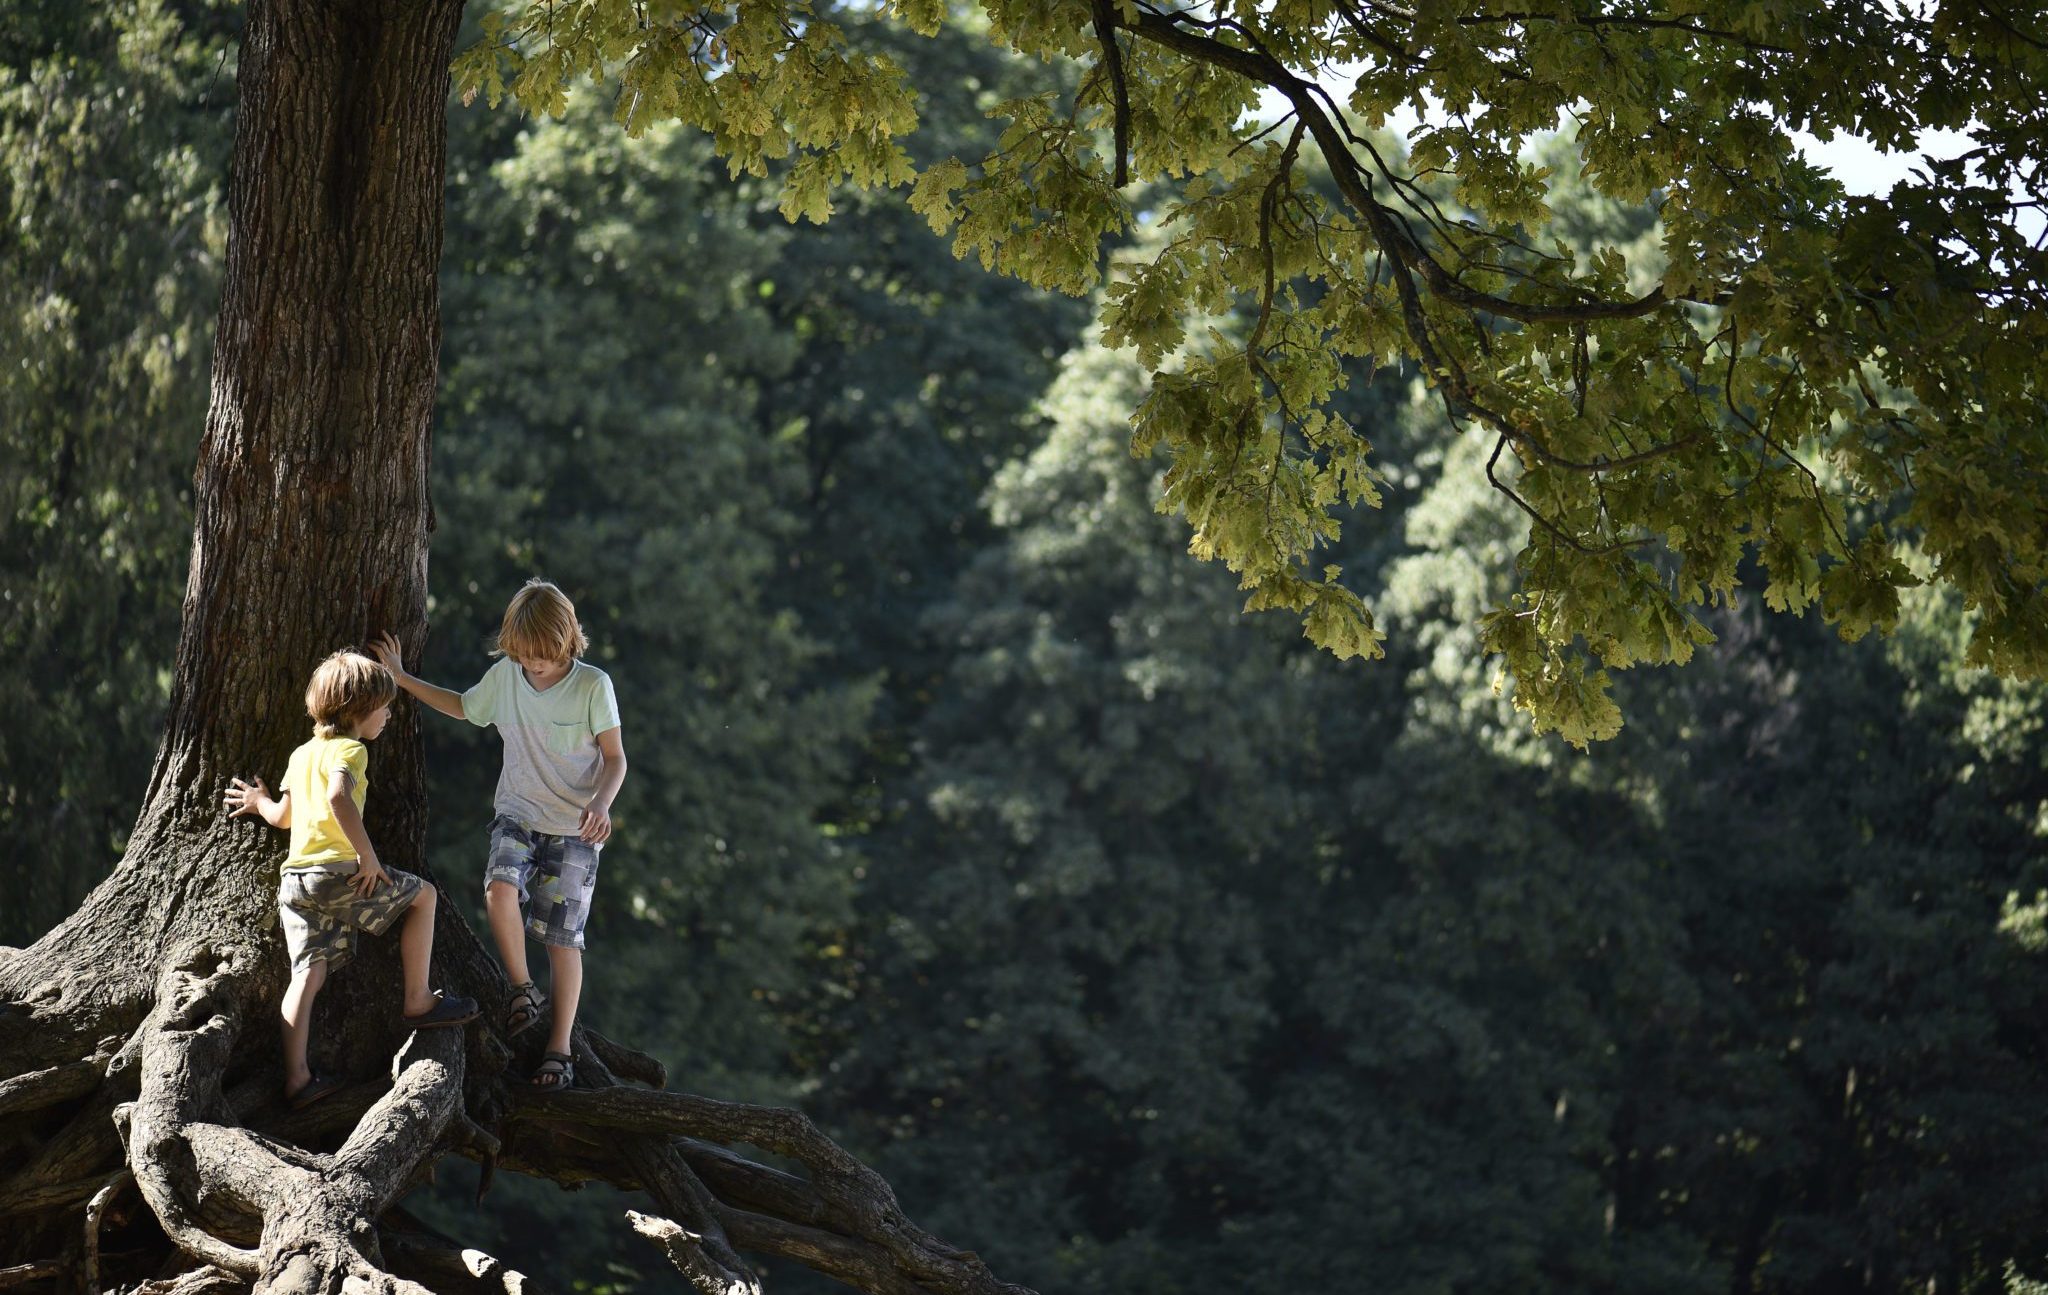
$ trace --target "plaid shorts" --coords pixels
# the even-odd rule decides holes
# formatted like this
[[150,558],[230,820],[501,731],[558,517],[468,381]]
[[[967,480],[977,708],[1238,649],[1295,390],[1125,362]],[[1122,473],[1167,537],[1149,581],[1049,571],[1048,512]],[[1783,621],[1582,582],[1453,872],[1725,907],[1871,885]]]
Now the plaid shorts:
[[322,960],[331,974],[355,953],[355,931],[377,936],[388,930],[421,893],[421,878],[397,869],[385,869],[389,880],[368,897],[359,896],[351,882],[358,866],[353,862],[283,870],[277,896],[280,918],[295,974]]
[[601,844],[587,842],[574,835],[556,835],[533,831],[502,814],[491,821],[489,855],[485,873],[486,891],[492,882],[504,881],[517,887],[520,903],[527,907],[526,931],[545,946],[584,949],[584,932],[596,878]]

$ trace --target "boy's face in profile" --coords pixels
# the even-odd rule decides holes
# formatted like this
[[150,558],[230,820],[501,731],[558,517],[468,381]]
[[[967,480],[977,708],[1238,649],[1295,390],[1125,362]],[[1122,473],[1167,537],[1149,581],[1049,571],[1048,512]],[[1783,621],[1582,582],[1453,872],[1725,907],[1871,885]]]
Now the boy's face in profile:
[[570,659],[552,660],[543,657],[527,655],[512,655],[512,659],[524,672],[528,681],[535,689],[543,691],[565,678],[570,668]]
[[357,725],[353,736],[358,740],[365,742],[371,741],[378,737],[387,725],[391,714],[391,706],[387,704],[373,712]]

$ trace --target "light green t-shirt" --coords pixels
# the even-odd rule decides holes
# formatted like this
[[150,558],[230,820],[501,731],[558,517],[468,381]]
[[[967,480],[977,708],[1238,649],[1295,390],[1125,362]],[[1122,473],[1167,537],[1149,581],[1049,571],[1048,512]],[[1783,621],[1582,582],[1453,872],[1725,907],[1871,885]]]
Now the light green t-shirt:
[[315,737],[293,751],[280,789],[291,794],[290,850],[282,867],[291,869],[355,861],[358,853],[344,835],[329,800],[330,777],[336,770],[346,771],[350,777],[350,795],[359,814],[364,807],[367,789],[367,748],[357,739],[339,736],[330,738]]
[[544,692],[535,690],[516,661],[506,658],[495,663],[478,683],[462,695],[463,714],[473,725],[498,727],[504,745],[504,761],[494,800],[494,809],[532,831],[571,836],[580,830],[582,811],[595,794],[603,771],[596,735],[621,725],[612,683],[605,671],[578,660],[564,678]]

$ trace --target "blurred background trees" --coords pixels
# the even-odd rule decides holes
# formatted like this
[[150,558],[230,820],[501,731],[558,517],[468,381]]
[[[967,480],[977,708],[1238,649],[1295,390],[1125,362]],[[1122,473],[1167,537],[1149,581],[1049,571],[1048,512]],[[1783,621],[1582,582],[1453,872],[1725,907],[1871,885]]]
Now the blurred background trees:
[[[844,194],[829,226],[787,226],[770,185],[731,181],[695,135],[661,128],[627,142],[597,109],[550,121],[454,108],[429,678],[466,686],[509,592],[537,572],[571,591],[623,702],[633,763],[593,931],[591,1020],[662,1054],[679,1084],[804,1105],[877,1165],[934,1231],[980,1244],[1000,1272],[1048,1291],[1992,1291],[2048,1262],[2036,1224],[2048,1202],[2048,764],[2044,691],[1963,668],[1967,620],[1949,595],[1915,590],[1898,634],[1848,647],[1815,620],[1722,610],[1700,661],[1620,682],[1630,729],[1584,756],[1530,731],[1497,694],[1473,622],[1505,589],[1521,526],[1405,372],[1355,373],[1342,412],[1374,441],[1385,507],[1348,516],[1338,555],[1394,628],[1386,661],[1337,663],[1287,622],[1245,617],[1229,574],[1185,559],[1182,525],[1153,511],[1158,466],[1127,451],[1143,371],[1094,337],[1086,304],[980,274],[889,196]],[[103,7],[27,4],[0,15],[0,528],[0,940],[22,943],[63,915],[116,858],[155,742],[191,524],[184,493],[203,414],[237,7],[126,0]],[[952,30],[916,41],[848,18],[931,91],[913,147],[936,157],[991,147],[990,105],[1068,75]],[[541,1276],[589,1276],[574,1218],[617,1203],[500,1181],[479,1210],[455,1183],[416,1203]],[[468,900],[497,757],[484,733],[430,726],[435,868]],[[1650,220],[1561,183],[1552,202],[1612,242],[1643,235]],[[670,1282],[634,1254],[605,1279],[619,1290]]]

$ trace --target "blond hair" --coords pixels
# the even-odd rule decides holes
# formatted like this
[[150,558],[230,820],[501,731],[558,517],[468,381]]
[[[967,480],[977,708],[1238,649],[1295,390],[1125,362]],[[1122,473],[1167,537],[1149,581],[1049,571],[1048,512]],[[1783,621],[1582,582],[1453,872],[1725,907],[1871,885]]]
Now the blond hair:
[[589,644],[572,602],[555,584],[536,577],[525,584],[508,605],[490,655],[564,662],[582,656]]
[[315,737],[330,738],[350,731],[380,708],[396,700],[397,684],[388,670],[377,662],[346,648],[329,656],[314,671],[305,696],[306,711],[313,718]]

